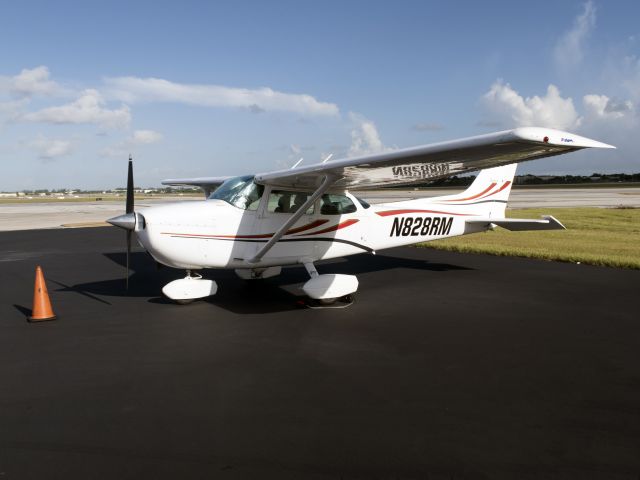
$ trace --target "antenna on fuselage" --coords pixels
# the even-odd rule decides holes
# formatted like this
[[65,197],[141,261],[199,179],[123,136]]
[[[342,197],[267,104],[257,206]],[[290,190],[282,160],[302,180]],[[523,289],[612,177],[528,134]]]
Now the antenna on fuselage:
[[323,164],[330,160],[333,155],[333,153],[329,154],[322,162],[322,164]]
[[303,157],[302,157],[290,168],[292,169],[296,168],[303,160]]

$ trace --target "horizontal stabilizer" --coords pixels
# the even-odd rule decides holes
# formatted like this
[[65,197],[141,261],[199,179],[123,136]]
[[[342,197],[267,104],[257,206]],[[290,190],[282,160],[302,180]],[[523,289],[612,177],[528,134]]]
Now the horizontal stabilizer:
[[529,219],[501,218],[501,219],[490,218],[482,219],[467,219],[465,223],[479,225],[483,224],[489,227],[499,226],[508,230],[513,231],[551,230],[559,230],[566,229],[557,219],[549,215],[544,215],[541,220]]
[[164,185],[179,186],[192,186],[202,188],[206,198],[221,185],[225,181],[232,177],[226,176],[223,177],[203,177],[193,178],[171,179],[167,179],[160,182]]

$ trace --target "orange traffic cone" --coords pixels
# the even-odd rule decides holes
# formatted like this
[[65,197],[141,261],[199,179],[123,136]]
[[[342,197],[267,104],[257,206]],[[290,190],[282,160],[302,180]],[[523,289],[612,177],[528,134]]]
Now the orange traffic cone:
[[35,279],[32,315],[26,319],[30,322],[35,322],[51,320],[55,320],[56,316],[53,312],[46,285],[43,273],[41,267],[37,265]]

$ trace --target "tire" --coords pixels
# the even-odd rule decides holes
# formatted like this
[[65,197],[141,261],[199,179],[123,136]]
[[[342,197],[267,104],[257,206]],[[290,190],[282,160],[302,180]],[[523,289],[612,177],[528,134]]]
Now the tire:
[[324,305],[324,306],[328,305],[332,305],[338,301],[338,299],[337,297],[335,298],[317,299],[316,302],[320,305]]
[[181,299],[177,300],[174,300],[176,304],[181,305],[186,305],[190,304],[196,300],[194,299]]

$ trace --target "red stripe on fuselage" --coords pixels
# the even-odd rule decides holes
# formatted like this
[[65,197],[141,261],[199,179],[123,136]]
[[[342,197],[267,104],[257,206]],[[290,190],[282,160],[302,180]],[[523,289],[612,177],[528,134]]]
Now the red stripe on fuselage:
[[391,210],[378,212],[374,212],[378,215],[384,217],[386,216],[399,215],[411,213],[428,213],[449,215],[464,216],[474,216],[474,214],[457,213],[440,211],[419,209],[400,209],[398,210]]
[[311,229],[324,224],[328,222],[330,220],[324,219],[320,219],[306,225],[288,230],[286,233],[288,235],[297,233]]
[[340,229],[345,228],[354,224],[358,222],[360,220],[356,219],[349,219],[351,220],[346,220],[346,221],[336,225],[317,231],[309,233],[300,234],[297,236],[304,235],[315,235],[339,230]]

